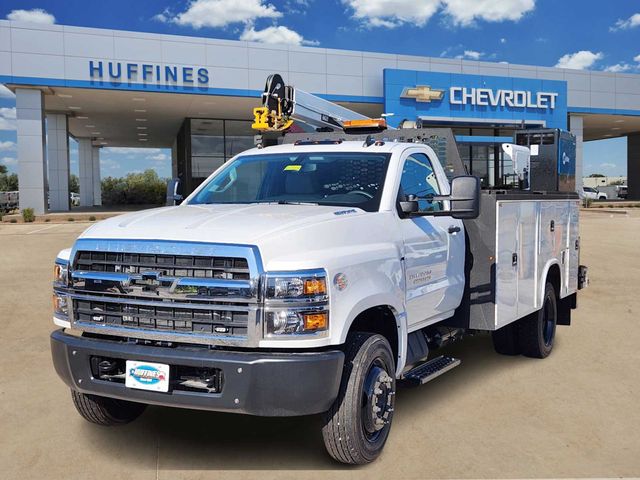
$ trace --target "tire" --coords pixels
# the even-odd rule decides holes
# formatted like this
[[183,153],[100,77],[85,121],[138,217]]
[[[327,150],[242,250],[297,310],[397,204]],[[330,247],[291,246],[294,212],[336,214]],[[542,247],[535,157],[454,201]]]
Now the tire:
[[598,200],[606,200],[607,198],[608,197],[600,196],[599,195]]
[[71,393],[74,405],[79,414],[86,420],[92,423],[103,426],[111,426],[127,424],[140,416],[146,408],[146,404],[137,403],[121,400],[80,393],[72,390]]
[[492,332],[492,338],[494,349],[499,354],[512,356],[519,355],[521,352],[519,341],[519,336],[518,327],[519,321],[515,321],[499,329]]
[[557,305],[557,298],[555,290],[552,284],[547,282],[545,286],[545,290],[542,308],[538,311],[523,319],[519,322],[518,333],[520,349],[523,355],[534,358],[545,358],[551,353],[554,343],[558,312]]
[[[388,437],[393,416],[396,386],[394,357],[389,343],[382,335],[358,332],[350,335],[347,339],[347,348],[342,378],[338,396],[331,408],[324,415],[324,425],[322,431],[325,446],[328,452],[335,460],[347,464],[365,464],[374,461],[380,454]],[[381,409],[376,413],[374,407]]]

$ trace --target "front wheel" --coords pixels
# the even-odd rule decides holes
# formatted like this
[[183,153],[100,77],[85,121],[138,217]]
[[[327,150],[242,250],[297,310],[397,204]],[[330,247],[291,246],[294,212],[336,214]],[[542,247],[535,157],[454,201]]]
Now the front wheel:
[[92,423],[104,426],[110,426],[126,424],[134,420],[142,414],[147,405],[127,401],[93,395],[84,394],[72,390],[71,392],[74,405],[79,414],[85,419]]
[[394,409],[396,385],[394,359],[389,343],[382,335],[360,332],[348,336],[345,364],[338,396],[331,408],[324,416],[323,437],[328,453],[337,461],[348,464],[366,464],[376,459],[380,454],[389,434]]

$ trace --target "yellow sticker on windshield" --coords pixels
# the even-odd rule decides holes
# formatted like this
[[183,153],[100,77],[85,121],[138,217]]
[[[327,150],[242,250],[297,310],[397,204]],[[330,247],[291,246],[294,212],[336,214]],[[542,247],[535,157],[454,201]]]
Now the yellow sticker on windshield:
[[286,167],[285,165],[284,171],[300,171],[302,167],[302,165],[287,165]]

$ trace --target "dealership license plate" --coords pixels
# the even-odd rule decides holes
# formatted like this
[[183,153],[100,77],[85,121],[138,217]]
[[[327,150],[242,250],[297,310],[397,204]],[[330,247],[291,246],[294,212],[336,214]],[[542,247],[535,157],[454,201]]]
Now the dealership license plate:
[[162,392],[168,392],[169,388],[169,365],[138,361],[126,360],[126,374],[125,383],[126,387],[130,388]]

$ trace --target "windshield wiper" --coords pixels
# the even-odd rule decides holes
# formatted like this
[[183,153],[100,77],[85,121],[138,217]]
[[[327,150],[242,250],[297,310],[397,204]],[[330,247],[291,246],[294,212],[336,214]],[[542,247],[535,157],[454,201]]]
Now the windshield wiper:
[[303,202],[284,200],[274,200],[270,201],[260,201],[254,202],[252,203],[259,204],[267,204],[288,205],[303,205],[318,206],[319,204],[320,203],[312,202]]

